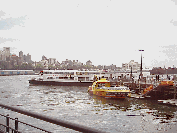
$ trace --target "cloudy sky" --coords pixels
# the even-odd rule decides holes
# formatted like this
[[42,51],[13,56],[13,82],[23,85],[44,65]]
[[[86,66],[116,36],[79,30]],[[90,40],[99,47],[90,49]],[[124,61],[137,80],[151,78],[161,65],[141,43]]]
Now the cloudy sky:
[[23,0],[1,0],[0,9],[0,50],[4,47],[11,47],[11,52],[16,54],[20,51],[31,54],[33,61],[38,61],[42,59],[42,55],[44,55],[48,58],[55,58],[60,62],[67,59],[74,60],[78,60],[84,63],[90,59],[94,65],[109,65],[114,64],[120,67],[122,63],[127,63],[131,60],[140,61],[141,52],[137,51],[140,49],[144,49],[143,56],[143,63],[147,66],[177,66],[177,10],[177,0],[36,0],[29,0],[31,1]]

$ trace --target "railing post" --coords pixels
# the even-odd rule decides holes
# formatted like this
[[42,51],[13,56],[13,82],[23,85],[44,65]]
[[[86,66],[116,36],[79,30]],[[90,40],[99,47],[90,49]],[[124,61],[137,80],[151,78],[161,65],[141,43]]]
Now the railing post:
[[14,132],[17,133],[18,130],[18,119],[19,118],[15,118],[15,130],[17,130],[17,131]]
[[6,132],[10,133],[9,132],[9,114],[7,114],[6,119],[6,124],[7,128],[6,126]]

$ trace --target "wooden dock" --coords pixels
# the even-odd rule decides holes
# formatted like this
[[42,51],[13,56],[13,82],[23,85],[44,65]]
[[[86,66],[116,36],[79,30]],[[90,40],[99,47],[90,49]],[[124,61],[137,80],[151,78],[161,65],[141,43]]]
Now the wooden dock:
[[177,99],[170,99],[166,100],[158,100],[158,102],[159,104],[163,104],[168,105],[177,106]]
[[143,95],[135,94],[130,94],[132,95],[128,97],[132,98],[141,99],[146,98],[142,96]]

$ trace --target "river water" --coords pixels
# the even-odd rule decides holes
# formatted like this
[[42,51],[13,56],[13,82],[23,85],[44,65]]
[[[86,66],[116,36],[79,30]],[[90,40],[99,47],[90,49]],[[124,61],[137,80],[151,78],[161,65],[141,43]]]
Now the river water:
[[[169,132],[177,130],[176,124],[177,120],[177,107],[175,107],[158,104],[156,100],[127,98],[123,100],[119,100],[109,99],[89,95],[87,92],[88,87],[62,86],[41,86],[29,85],[28,80],[34,76],[24,75],[19,76],[0,76],[0,102],[4,104],[16,107],[48,116],[67,121],[90,127],[104,131],[113,133],[122,132]],[[20,114],[8,110],[2,109],[0,111],[1,114],[9,114],[12,118],[18,117],[22,121],[38,126],[52,132],[58,133],[59,132],[76,132],[71,130],[58,126],[45,122]],[[19,124],[19,128],[24,132],[40,132],[40,130],[36,131],[35,129],[25,126]]]

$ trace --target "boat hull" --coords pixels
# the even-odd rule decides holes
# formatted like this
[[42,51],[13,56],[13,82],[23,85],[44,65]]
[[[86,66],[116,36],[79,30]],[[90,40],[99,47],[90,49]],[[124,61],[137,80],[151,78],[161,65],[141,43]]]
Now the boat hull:
[[119,93],[121,94],[118,94],[106,95],[105,92],[99,91],[95,92],[92,90],[88,90],[89,94],[98,96],[106,98],[115,98],[122,99],[126,98],[126,94],[125,93],[123,94]]
[[115,98],[124,99],[130,92],[129,88],[128,88],[124,86],[111,86],[110,82],[104,78],[103,78],[99,80],[94,82],[92,86],[89,86],[88,91],[88,93],[98,96],[106,98]]
[[83,82],[85,81],[78,82],[63,82],[49,81],[43,81],[33,80],[29,80],[30,85],[31,84],[38,85],[48,85],[63,86],[87,86],[92,85],[93,82]]

